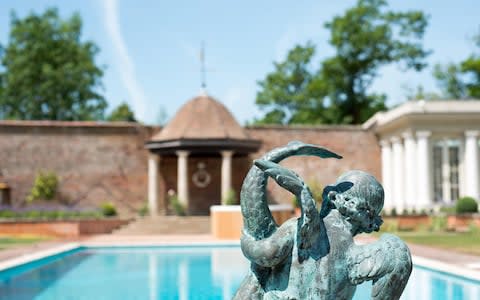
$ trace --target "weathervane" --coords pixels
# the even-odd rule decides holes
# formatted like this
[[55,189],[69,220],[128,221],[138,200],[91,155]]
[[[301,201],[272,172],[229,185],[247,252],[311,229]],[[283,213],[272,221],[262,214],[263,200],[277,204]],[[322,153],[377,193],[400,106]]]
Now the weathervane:
[[200,55],[201,71],[201,87],[203,91],[206,91],[206,77],[205,58],[205,44],[202,40],[201,47]]

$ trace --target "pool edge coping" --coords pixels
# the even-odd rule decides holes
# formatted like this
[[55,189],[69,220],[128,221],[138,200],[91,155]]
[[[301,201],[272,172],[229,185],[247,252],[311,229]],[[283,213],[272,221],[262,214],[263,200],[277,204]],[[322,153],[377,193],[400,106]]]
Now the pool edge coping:
[[[180,246],[198,246],[202,247],[211,246],[240,246],[239,241],[217,241],[195,242],[165,241],[161,242],[131,242],[127,243],[123,242],[75,242],[43,250],[36,251],[32,253],[26,254],[0,262],[0,272],[52,256],[56,255],[84,247],[89,248],[99,248],[110,247],[114,248],[127,247],[143,247]],[[422,267],[464,278],[480,282],[480,271],[472,270],[466,267],[462,267],[432,259],[416,255],[412,255],[412,260],[413,264]]]
[[33,262],[39,260],[52,256],[67,252],[76,249],[81,248],[83,245],[80,243],[67,243],[67,244],[54,247],[47,249],[36,251],[32,253],[24,254],[14,258],[8,259],[4,261],[0,262],[0,272],[6,270],[19,266]]
[[461,267],[456,265],[416,255],[412,255],[412,260],[413,264],[422,267],[432,269],[432,270],[454,275],[463,278],[480,282],[480,271],[472,270],[465,266]]

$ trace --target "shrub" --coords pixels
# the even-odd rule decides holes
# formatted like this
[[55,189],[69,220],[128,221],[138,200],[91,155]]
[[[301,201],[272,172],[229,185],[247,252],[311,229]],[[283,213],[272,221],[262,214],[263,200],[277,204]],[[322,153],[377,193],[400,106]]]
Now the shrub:
[[30,193],[27,197],[27,201],[30,202],[37,200],[50,200],[55,197],[58,183],[58,179],[56,174],[52,172],[39,172],[36,177],[32,189]]
[[117,214],[117,212],[115,206],[112,202],[106,202],[101,205],[101,211],[103,215],[104,216],[109,217],[118,215]]
[[396,207],[395,209],[394,207],[391,211],[391,213],[390,213],[392,217],[396,217],[397,215]]
[[476,213],[478,210],[478,204],[474,198],[470,197],[462,197],[457,201],[456,208],[456,212],[460,214],[465,213]]
[[178,197],[174,194],[169,196],[168,198],[171,209],[172,208],[176,215],[183,216],[185,216],[186,215],[185,208],[179,200]]
[[0,218],[14,218],[16,217],[16,213],[10,210],[0,210]]
[[227,193],[222,202],[225,205],[235,205],[237,204],[236,193],[234,189],[229,189]]
[[139,216],[145,216],[149,213],[148,204],[146,201],[140,208],[138,211]]

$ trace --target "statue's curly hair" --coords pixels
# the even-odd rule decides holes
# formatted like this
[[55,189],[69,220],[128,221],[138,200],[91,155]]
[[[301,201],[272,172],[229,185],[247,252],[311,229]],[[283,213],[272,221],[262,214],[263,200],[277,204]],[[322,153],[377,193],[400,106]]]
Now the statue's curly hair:
[[355,224],[358,231],[354,233],[378,231],[383,221],[380,215],[384,202],[384,189],[374,176],[362,171],[354,170],[343,174],[337,179],[335,187],[330,186],[330,189],[334,191],[333,200],[335,207],[350,223]]

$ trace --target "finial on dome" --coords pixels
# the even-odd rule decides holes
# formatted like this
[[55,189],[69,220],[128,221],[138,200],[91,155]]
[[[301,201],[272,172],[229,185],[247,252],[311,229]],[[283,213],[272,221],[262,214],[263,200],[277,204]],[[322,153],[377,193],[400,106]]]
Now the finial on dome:
[[206,78],[205,59],[205,46],[203,41],[202,40],[201,47],[200,55],[201,71],[201,85],[202,91],[206,91]]

